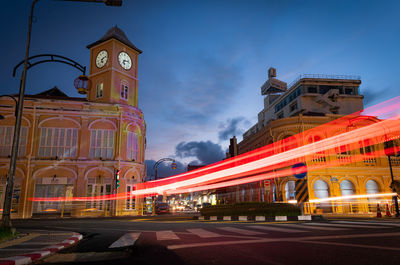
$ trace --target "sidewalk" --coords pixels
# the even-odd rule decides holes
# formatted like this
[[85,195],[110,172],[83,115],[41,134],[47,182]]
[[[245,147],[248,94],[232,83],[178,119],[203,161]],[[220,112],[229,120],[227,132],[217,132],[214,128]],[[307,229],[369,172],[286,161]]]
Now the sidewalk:
[[82,239],[82,235],[72,232],[60,232],[54,231],[54,232],[42,230],[30,230],[26,232],[19,231],[20,237],[0,244],[0,265],[9,264],[13,265],[28,264],[36,260],[44,257],[64,248],[72,245]]

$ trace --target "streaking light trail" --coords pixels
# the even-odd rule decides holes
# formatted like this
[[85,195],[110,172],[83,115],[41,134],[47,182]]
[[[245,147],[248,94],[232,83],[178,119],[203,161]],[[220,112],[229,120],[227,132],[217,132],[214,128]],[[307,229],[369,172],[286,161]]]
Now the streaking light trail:
[[368,198],[387,197],[397,195],[397,193],[378,193],[374,194],[370,194],[354,195],[342,196],[325,198],[321,199],[310,199],[309,202],[312,203],[317,203],[331,201],[344,200],[349,199],[364,198]]
[[[204,190],[253,182],[265,179],[292,175],[290,166],[299,162],[305,162],[313,159],[313,155],[334,156],[341,153],[343,148],[350,151],[357,149],[364,145],[374,145],[400,137],[400,122],[399,118],[400,102],[400,96],[356,113],[341,118],[255,150],[202,168],[197,170],[158,180],[136,184],[135,189],[131,194],[138,197],[160,194],[170,194]],[[90,197],[48,198],[29,198],[33,201],[84,201],[125,199],[129,194],[125,193],[121,194]],[[329,167],[342,165],[343,161],[334,160],[318,165],[307,166],[309,171]],[[385,155],[384,149],[366,154],[370,157],[379,157]],[[356,155],[351,158],[351,162],[363,160],[365,155]],[[310,136],[319,136],[318,140],[309,141]],[[381,120],[376,117],[384,117],[386,120]]]

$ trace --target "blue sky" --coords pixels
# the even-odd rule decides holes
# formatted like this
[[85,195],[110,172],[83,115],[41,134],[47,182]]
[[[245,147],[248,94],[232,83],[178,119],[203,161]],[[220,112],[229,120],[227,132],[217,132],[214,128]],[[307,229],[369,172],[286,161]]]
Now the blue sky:
[[[257,114],[262,108],[262,98],[260,88],[267,78],[267,69],[272,66],[277,69],[278,78],[289,83],[301,73],[330,74],[351,74],[360,75],[362,79],[361,91],[365,96],[366,106],[399,95],[400,29],[400,1],[327,1],[255,1],[216,0],[212,1],[144,1],[124,0],[123,7],[108,7],[102,4],[74,3],[45,0],[40,0],[36,6],[30,54],[53,53],[69,57],[85,65],[89,66],[89,51],[85,46],[101,38],[109,28],[117,24],[138,48],[143,50],[139,62],[139,107],[143,110],[147,126],[147,141],[146,160],[157,160],[164,157],[171,157],[180,161],[179,168],[183,171],[183,164],[195,161],[199,163],[212,163],[223,157],[230,137],[234,134],[241,138],[241,134],[256,122]],[[11,75],[12,68],[23,59],[25,48],[30,1],[20,0],[8,4],[1,9],[1,35],[0,94],[17,93],[20,75],[14,79]],[[80,72],[63,64],[44,64],[31,69],[28,73],[26,94],[33,94],[57,86],[70,96],[79,96],[73,86],[73,80]],[[166,168],[164,174],[171,174],[172,170]]]

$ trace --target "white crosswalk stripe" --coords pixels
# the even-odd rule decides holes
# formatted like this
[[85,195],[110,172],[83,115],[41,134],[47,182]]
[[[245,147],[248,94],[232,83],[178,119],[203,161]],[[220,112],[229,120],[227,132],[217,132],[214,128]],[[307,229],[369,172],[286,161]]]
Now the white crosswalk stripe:
[[290,229],[284,228],[268,225],[262,226],[254,225],[252,226],[248,226],[246,227],[253,228],[262,230],[273,231],[279,232],[292,233],[303,232],[307,232],[306,230]]
[[355,224],[360,224],[371,225],[388,226],[400,227],[400,223],[395,223],[377,222],[366,222],[350,221],[335,221],[332,223]]
[[245,235],[259,235],[264,234],[266,233],[251,230],[243,229],[232,227],[219,227],[217,228],[226,231],[240,234]]
[[157,240],[178,240],[179,238],[173,231],[169,230],[164,230],[166,231],[157,231],[156,234]]
[[141,233],[129,233],[125,234],[116,241],[111,245],[110,244],[109,248],[115,248],[129,246],[134,245],[134,244],[139,237]]
[[326,226],[333,227],[331,226],[338,227],[355,228],[369,228],[373,229],[380,228],[390,228],[388,227],[384,227],[368,225],[356,224],[348,224],[324,223],[304,223],[304,225],[309,225],[322,226]]
[[343,228],[329,227],[316,226],[301,224],[285,224],[280,226],[285,227],[302,228],[317,230],[335,231],[344,230],[348,230],[347,228]]
[[222,235],[209,231],[199,228],[195,229],[187,229],[187,231],[198,236],[202,238],[206,238],[221,237]]

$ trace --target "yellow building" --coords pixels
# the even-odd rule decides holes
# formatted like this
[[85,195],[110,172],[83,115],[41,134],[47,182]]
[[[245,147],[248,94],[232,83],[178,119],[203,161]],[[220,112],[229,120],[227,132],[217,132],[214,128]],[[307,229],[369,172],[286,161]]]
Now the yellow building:
[[[145,167],[144,160],[146,127],[142,112],[138,107],[138,57],[141,51],[132,44],[121,29],[113,27],[99,40],[89,45],[90,53],[90,79],[92,84],[85,98],[69,97],[56,87],[36,95],[26,95],[24,105],[21,133],[12,204],[12,218],[26,218],[39,215],[50,214],[79,216],[130,215],[138,214],[138,202],[131,196],[115,202],[105,201],[65,202],[33,202],[28,198],[37,197],[81,197],[113,194],[116,172],[120,172],[120,186],[117,190],[118,194],[132,191],[133,184],[141,182],[145,179]],[[15,103],[9,98],[0,96],[0,114],[5,118],[0,121],[0,205],[3,206],[6,181],[8,172],[15,118],[14,113]]]
[[[299,142],[311,143],[343,132],[347,128],[342,128],[327,135],[310,134],[305,131],[363,109],[363,96],[358,94],[358,89],[361,82],[359,77],[347,76],[302,75],[287,88],[286,83],[276,79],[276,70],[270,67],[269,78],[261,88],[262,94],[266,96],[264,100],[264,108],[258,115],[258,122],[243,134],[243,140],[236,145],[236,138],[231,139],[230,152],[229,157],[244,153],[300,133],[306,132],[303,139],[298,139]],[[348,195],[380,193],[388,193],[392,192],[390,188],[391,178],[387,156],[376,158],[366,154],[383,148],[383,144],[364,143],[355,147],[347,146],[342,148],[333,154],[327,153],[316,153],[311,157],[307,157],[307,166],[335,161],[339,161],[341,165],[308,172],[306,179],[307,193],[305,197],[306,201]],[[237,202],[244,201],[281,201],[285,202],[298,199],[296,195],[296,179],[292,174],[285,177],[233,187],[229,189],[229,201]],[[316,203],[306,203],[305,212],[363,213],[376,211],[376,202],[391,203],[391,196],[374,199],[365,199],[337,200],[332,202]],[[400,157],[392,156],[391,160],[395,179],[400,179]],[[368,117],[356,126],[363,126],[379,121],[373,117]],[[354,155],[362,155],[362,161],[354,161]],[[400,152],[398,139],[395,143],[397,153]]]

